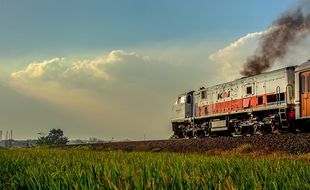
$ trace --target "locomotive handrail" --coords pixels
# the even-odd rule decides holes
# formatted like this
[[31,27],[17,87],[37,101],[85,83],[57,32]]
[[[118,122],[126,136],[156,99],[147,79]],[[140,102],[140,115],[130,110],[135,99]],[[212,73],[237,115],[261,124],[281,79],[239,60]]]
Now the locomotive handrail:
[[[294,87],[292,84],[287,84],[286,89],[286,100],[289,100],[290,105],[292,102],[292,98],[293,100],[294,95],[293,91]],[[292,91],[289,91],[289,87],[290,89]]]
[[281,90],[280,92],[280,86],[277,86],[276,89],[276,99],[277,105],[279,104],[281,97],[280,99],[280,94]]

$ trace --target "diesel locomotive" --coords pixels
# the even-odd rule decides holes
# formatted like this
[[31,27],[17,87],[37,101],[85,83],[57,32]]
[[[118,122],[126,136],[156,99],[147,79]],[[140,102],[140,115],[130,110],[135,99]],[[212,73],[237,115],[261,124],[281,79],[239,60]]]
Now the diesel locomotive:
[[227,134],[236,136],[271,133],[279,133],[287,131],[299,131],[301,126],[307,129],[309,124],[310,114],[310,60],[298,66],[291,66],[249,77],[245,77],[229,82],[224,83],[209,87],[201,87],[199,90],[186,92],[178,96],[172,108],[171,119],[173,134],[179,138],[186,138],[205,137],[214,134]]

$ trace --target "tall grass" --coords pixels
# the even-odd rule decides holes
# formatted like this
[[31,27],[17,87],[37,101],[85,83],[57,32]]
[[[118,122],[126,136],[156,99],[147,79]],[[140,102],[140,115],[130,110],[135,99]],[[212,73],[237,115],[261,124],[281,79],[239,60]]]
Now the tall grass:
[[87,150],[82,150],[34,149],[14,149],[12,150],[0,150],[0,189],[310,189],[310,159],[303,159],[297,160],[291,157],[279,159],[274,159],[239,157],[208,156],[196,154],[162,153],[130,152],[120,152],[116,151],[106,152]]

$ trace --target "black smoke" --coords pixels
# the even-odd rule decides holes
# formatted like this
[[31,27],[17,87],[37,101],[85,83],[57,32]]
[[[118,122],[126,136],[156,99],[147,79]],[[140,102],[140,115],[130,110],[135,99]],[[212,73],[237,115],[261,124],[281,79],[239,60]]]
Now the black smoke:
[[310,33],[310,16],[309,12],[310,2],[309,0],[303,1],[294,9],[286,12],[282,15],[275,21],[273,23],[269,30],[261,37],[259,46],[255,54],[250,57],[248,57],[246,62],[241,73],[244,76],[252,76],[261,73],[265,71],[277,60],[283,58],[286,54],[289,46],[297,43],[301,40],[305,38],[306,35]]

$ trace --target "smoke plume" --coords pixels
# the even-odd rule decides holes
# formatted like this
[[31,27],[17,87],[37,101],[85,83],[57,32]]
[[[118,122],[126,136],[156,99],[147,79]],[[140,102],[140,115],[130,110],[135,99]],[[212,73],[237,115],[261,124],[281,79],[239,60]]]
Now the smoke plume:
[[242,76],[252,76],[258,74],[265,71],[277,60],[283,58],[286,54],[289,46],[296,44],[306,37],[310,32],[310,16],[309,11],[310,5],[310,1],[302,1],[297,8],[286,12],[275,21],[273,23],[269,30],[264,34],[260,40],[259,46],[255,54],[248,58],[241,72]]

